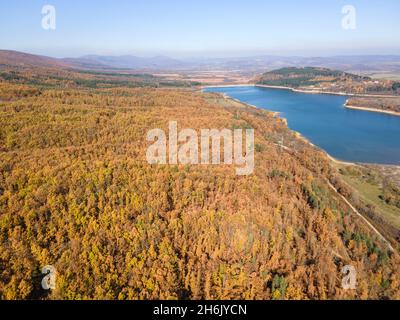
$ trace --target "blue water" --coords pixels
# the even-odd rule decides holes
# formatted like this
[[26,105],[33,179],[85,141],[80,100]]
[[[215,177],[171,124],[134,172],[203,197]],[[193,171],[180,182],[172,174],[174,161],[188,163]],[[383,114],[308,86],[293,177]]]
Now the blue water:
[[348,97],[331,95],[298,93],[287,90],[253,87],[225,87],[223,88],[208,88],[204,91],[224,93],[231,97],[263,109],[280,112],[282,117],[286,118],[291,129],[299,132],[313,143],[328,152],[331,156],[345,161],[371,163],[390,164],[400,164],[400,117],[379,113],[347,109],[343,105]]

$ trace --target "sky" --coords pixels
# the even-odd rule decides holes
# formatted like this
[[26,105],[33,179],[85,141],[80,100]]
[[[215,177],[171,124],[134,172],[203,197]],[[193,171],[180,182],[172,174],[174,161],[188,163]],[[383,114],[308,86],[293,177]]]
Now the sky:
[[[119,55],[131,54],[140,56],[167,55],[174,57],[218,57],[260,55],[285,55],[314,56],[374,54],[400,54],[400,0],[274,0],[88,0],[0,0],[0,49],[14,50],[57,57],[75,57],[88,54]],[[56,30],[47,30],[42,27],[42,9],[44,5],[53,5],[56,11]],[[344,5],[352,5],[355,10],[355,29],[343,28],[342,21],[346,15],[341,12]]]

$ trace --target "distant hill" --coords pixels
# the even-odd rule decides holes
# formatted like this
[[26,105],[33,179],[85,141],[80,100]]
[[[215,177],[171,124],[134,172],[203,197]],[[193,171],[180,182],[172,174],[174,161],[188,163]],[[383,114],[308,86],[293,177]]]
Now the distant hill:
[[272,71],[280,68],[293,67],[309,67],[326,68],[345,71],[351,73],[362,74],[391,74],[400,75],[400,56],[388,55],[346,56],[316,57],[283,56],[261,55],[259,56],[236,57],[224,58],[202,58],[185,60],[189,65],[184,67],[188,70],[189,66],[193,70],[209,70],[238,71],[259,73],[263,71]]
[[131,55],[111,56],[91,55],[75,58],[67,58],[59,59],[13,51],[5,50],[0,50],[0,65],[10,65],[46,67],[64,67],[76,69],[93,70],[115,70],[158,71],[237,71],[248,74],[254,75],[264,71],[270,71],[282,68],[288,68],[292,67],[301,68],[307,67],[322,68],[327,68],[335,70],[341,70],[350,73],[362,74],[400,75],[400,56],[374,55],[376,56],[344,56],[320,57],[276,56],[266,55],[260,56],[217,58],[202,58],[176,59],[166,56],[140,57]]
[[137,71],[129,69],[119,70],[97,61],[86,58],[81,60],[77,59],[58,59],[12,51],[0,50],[0,82],[4,81],[15,84],[33,85],[41,88],[111,88],[123,86],[128,87],[189,87],[196,84],[195,82],[182,80],[172,80],[154,76],[146,71]]
[[6,50],[0,50],[0,65],[7,66],[33,67],[67,67],[67,65],[61,60],[44,56],[29,54],[16,51]]
[[140,57],[128,55],[120,56],[109,56],[89,55],[79,58],[71,58],[63,59],[63,61],[73,66],[83,68],[100,68],[129,69],[146,69],[159,70],[180,69],[187,64],[178,60],[163,56],[158,56],[147,58]]
[[0,50],[0,65],[6,66],[31,67],[62,68],[68,68],[92,70],[114,70],[118,69],[149,70],[160,70],[179,69],[183,67],[186,63],[164,56],[157,56],[149,58],[145,58],[127,55],[125,56],[109,56],[89,55],[78,58],[66,58],[60,59],[8,50]]
[[261,85],[286,87],[305,92],[348,94],[363,96],[363,98],[355,98],[349,99],[346,105],[350,108],[367,108],[374,111],[396,113],[400,112],[399,100],[400,92],[400,82],[388,80],[379,80],[340,71],[323,68],[308,67],[302,68],[291,67],[287,68],[283,68],[265,73],[256,79],[256,84]]
[[326,68],[306,67],[302,68],[292,67],[282,68],[277,70],[264,73],[261,77],[256,80],[258,84],[274,85],[279,86],[286,86],[295,88],[303,86],[313,86],[325,82],[335,83],[336,82],[352,81],[359,82],[371,80],[369,77],[355,75],[341,71],[331,70]]

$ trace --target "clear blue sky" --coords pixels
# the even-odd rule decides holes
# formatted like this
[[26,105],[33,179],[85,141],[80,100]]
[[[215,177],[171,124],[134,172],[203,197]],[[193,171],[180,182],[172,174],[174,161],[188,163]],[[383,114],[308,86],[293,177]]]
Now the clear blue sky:
[[[400,54],[400,0],[274,0],[114,0],[0,0],[0,49],[11,49],[59,57],[76,56],[93,53],[100,54],[130,54],[143,55],[165,54],[175,56],[221,56],[266,54],[299,55],[376,54]],[[47,31],[41,28],[41,9],[44,4],[55,5],[57,16],[57,27],[55,31]],[[341,26],[342,6],[352,4],[357,10],[357,28],[353,30],[344,30]]]

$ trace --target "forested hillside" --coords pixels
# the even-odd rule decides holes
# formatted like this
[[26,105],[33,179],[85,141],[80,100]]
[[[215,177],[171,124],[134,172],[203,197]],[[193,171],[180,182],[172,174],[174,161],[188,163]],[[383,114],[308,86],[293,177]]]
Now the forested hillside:
[[396,95],[400,94],[400,82],[382,79],[378,80],[369,77],[326,68],[310,67],[299,68],[293,67],[287,67],[265,73],[256,79],[256,83],[260,85],[277,86],[283,86],[291,88],[310,91],[310,90],[330,92],[340,93],[386,95]]
[[346,106],[358,108],[367,108],[374,109],[378,111],[383,111],[396,113],[400,115],[400,95],[399,97],[389,98],[352,98],[347,101]]
[[288,67],[264,73],[259,80],[259,84],[266,84],[295,87],[315,85],[321,82],[332,82],[340,80],[347,80],[358,81],[369,80],[369,78],[351,74],[340,71],[323,68],[307,67],[304,68]]
[[189,81],[173,80],[169,80],[154,76],[150,74],[125,69],[99,69],[81,68],[68,64],[63,60],[11,51],[0,50],[0,81],[11,83],[34,86],[42,89],[59,88],[98,88],[131,87],[188,87],[197,84]]
[[[241,105],[216,95],[176,89],[132,88],[125,86],[107,88],[34,86],[2,80],[0,84],[0,299],[283,299],[400,298],[400,260],[342,200],[328,185],[327,180],[339,179],[325,155],[298,138],[273,114]],[[256,139],[255,172],[249,176],[237,176],[234,166],[196,166],[150,165],[145,161],[148,129],[159,128],[167,129],[169,120],[177,121],[180,128],[254,128]],[[41,289],[41,267],[52,264],[57,270],[57,288],[49,293]],[[357,290],[342,289],[343,265],[353,265],[357,272]],[[284,138],[286,149],[276,145]]]

